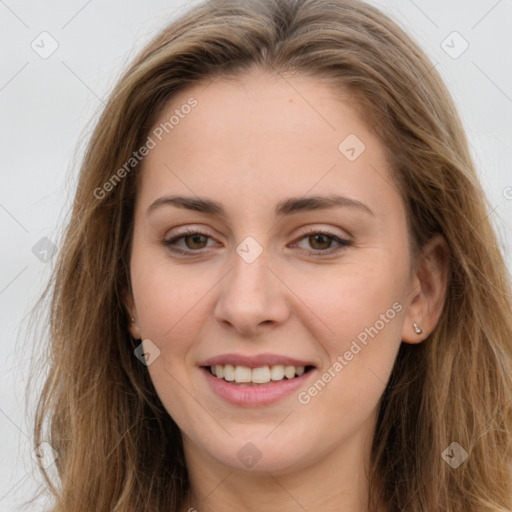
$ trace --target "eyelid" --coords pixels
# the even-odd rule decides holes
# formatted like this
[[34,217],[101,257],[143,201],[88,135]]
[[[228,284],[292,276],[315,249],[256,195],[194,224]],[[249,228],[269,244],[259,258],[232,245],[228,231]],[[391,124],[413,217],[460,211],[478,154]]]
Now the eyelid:
[[304,236],[309,234],[322,233],[330,236],[337,237],[351,241],[352,239],[352,235],[344,229],[341,233],[336,233],[334,227],[326,227],[325,225],[317,224],[310,224],[298,229],[300,232],[298,236]]
[[[353,238],[345,229],[343,234],[337,234],[329,231],[334,228],[326,228],[320,225],[310,225],[312,224],[299,228],[299,236],[303,236],[311,234],[321,233],[335,237],[344,238],[349,241]],[[198,234],[205,235],[211,238],[215,238],[215,236],[208,233],[206,228],[202,226],[197,228],[193,225],[183,225],[175,227],[177,231],[170,237],[166,235],[165,238],[169,239],[177,237],[181,235],[182,236]]]
[[213,238],[213,236],[208,233],[208,228],[202,226],[198,226],[187,224],[185,225],[177,226],[171,230],[173,232],[172,236],[168,236],[169,230],[166,235],[166,238],[174,238],[181,235],[181,236],[195,234],[199,234],[206,235]]

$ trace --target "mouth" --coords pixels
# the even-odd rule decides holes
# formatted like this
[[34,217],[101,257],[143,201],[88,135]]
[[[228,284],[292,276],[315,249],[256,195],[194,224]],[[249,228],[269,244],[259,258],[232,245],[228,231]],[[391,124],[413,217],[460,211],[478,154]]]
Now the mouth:
[[294,380],[312,371],[316,368],[311,365],[299,366],[275,364],[277,365],[266,365],[255,367],[227,364],[217,364],[202,367],[214,377],[230,384],[242,387],[248,387],[269,386],[281,382]]
[[228,353],[215,356],[202,361],[198,365],[211,392],[222,400],[236,406],[243,407],[261,407],[277,403],[290,397],[314,378],[319,366],[311,360],[295,358],[285,354],[267,353],[254,354]]

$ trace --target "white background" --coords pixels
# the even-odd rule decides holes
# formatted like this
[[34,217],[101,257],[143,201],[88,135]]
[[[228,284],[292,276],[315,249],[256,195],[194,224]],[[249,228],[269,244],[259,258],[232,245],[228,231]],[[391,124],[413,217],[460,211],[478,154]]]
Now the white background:
[[[0,260],[0,346],[4,357],[0,358],[0,511],[20,510],[19,501],[28,498],[36,480],[35,464],[31,458],[31,411],[26,412],[25,387],[31,351],[24,338],[25,318],[48,277],[54,258],[45,264],[33,254],[32,248],[43,236],[58,244],[63,217],[69,207],[82,150],[96,118],[116,80],[134,55],[187,2],[155,0],[146,2],[84,0],[36,2],[0,0],[0,45],[3,50],[0,74],[0,148],[1,170],[0,205],[1,247]],[[498,231],[509,268],[512,268],[512,188],[507,196],[507,187],[512,187],[512,0],[405,0],[389,1],[371,1],[401,23],[426,51],[446,82],[454,97],[469,137],[474,158],[491,205],[489,212]],[[58,42],[58,49],[49,57],[43,60],[30,46],[44,30]],[[440,45],[455,30],[469,43],[468,49],[454,60]],[[460,50],[461,40],[447,43]]]

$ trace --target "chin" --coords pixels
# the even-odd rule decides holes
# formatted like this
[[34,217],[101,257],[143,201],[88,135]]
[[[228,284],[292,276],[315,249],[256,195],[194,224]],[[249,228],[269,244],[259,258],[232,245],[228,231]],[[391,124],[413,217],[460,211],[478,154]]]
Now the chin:
[[307,453],[297,453],[297,446],[304,448],[303,443],[298,440],[290,440],[285,441],[277,439],[271,440],[263,436],[259,438],[252,437],[252,441],[245,440],[250,438],[230,438],[223,444],[213,441],[213,446],[204,446],[210,457],[235,472],[240,472],[254,475],[283,474],[302,469],[312,462],[313,457],[308,457]]

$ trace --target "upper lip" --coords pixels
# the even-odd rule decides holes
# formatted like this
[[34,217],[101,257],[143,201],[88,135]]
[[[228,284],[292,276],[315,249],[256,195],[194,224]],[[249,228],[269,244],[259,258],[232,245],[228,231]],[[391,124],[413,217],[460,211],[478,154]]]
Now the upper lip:
[[245,366],[251,368],[266,366],[284,365],[285,366],[315,366],[312,362],[298,359],[287,356],[275,354],[270,354],[266,353],[254,355],[248,355],[229,353],[231,354],[224,354],[212,357],[198,364],[201,366],[229,365],[238,366]]

